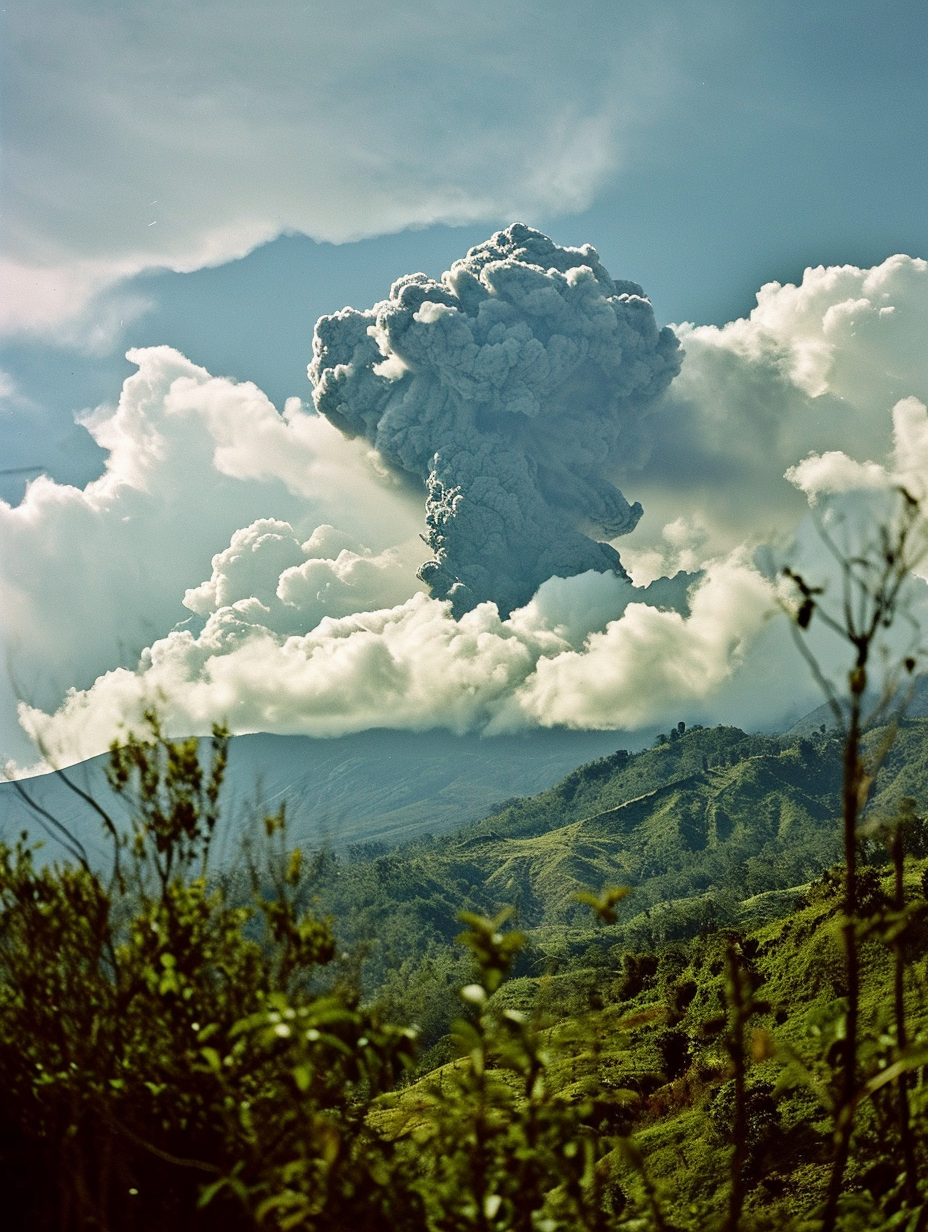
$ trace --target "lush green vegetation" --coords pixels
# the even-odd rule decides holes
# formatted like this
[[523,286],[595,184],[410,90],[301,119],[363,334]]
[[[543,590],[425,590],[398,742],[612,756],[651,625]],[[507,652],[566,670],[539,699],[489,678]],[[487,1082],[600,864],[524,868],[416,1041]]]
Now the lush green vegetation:
[[[557,787],[534,798],[511,802],[491,817],[457,834],[386,851],[356,848],[348,859],[321,857],[303,891],[319,912],[334,919],[340,940],[363,953],[362,978],[367,996],[386,996],[394,1013],[413,1007],[427,1048],[446,1032],[456,1008],[442,990],[467,976],[463,957],[452,946],[459,910],[491,915],[512,904],[530,940],[516,967],[518,975],[535,970],[553,974],[587,960],[598,964],[603,949],[614,953],[650,951],[723,927],[745,928],[790,911],[801,888],[840,857],[842,743],[832,732],[794,740],[748,735],[734,728],[695,729],[637,755],[620,753],[576,770]],[[928,721],[903,723],[872,805],[873,815],[889,815],[902,795],[928,803]],[[600,929],[576,895],[588,887],[621,884],[634,890],[617,908],[617,921],[609,930]]]
[[[13,1226],[34,1229],[393,1228],[412,1230],[818,1228],[831,1173],[846,1019],[845,878],[839,858],[843,743],[828,731],[798,740],[751,736],[732,728],[682,730],[637,756],[619,753],[575,771],[549,793],[508,804],[458,835],[391,850],[358,846],[346,856],[288,852],[282,817],[266,819],[231,870],[209,862],[226,743],[220,731],[208,765],[191,742],[164,741],[153,719],[150,732],[113,751],[109,777],[135,818],[130,833],[109,826],[115,861],[106,879],[85,864],[37,868],[25,843],[0,851],[0,1179]],[[928,1089],[909,1075],[928,1060],[925,973],[928,951],[928,832],[919,818],[928,805],[928,720],[901,725],[867,814],[856,881],[861,988],[857,1056],[861,1085],[837,1217],[839,1228],[925,1228],[928,1145],[923,1129]]]
[[[331,960],[335,943],[326,925],[294,908],[293,891],[302,877],[299,852],[282,861],[279,818],[265,821],[261,875],[272,880],[271,893],[256,892],[247,906],[234,902],[206,874],[228,741],[217,731],[211,765],[201,766],[195,741],[165,742],[153,717],[149,735],[113,750],[109,781],[134,804],[134,829],[121,832],[103,815],[114,849],[112,873],[106,882],[83,860],[71,866],[36,868],[28,845],[0,848],[0,1068],[4,1093],[0,1116],[4,1208],[21,1228],[144,1228],[229,1226],[230,1213],[214,1205],[196,1209],[205,1182],[240,1191],[273,1170],[296,1138],[311,1130],[316,1153],[330,1150],[319,1130],[332,1108],[343,1134],[363,1123],[363,1095],[390,1087],[411,1044],[408,1032],[383,1027],[349,997],[310,991],[312,974]],[[284,1035],[283,1014],[306,1030],[319,1026],[323,1064],[304,1083],[299,1058],[284,1066],[266,1039]],[[367,1156],[331,1167],[327,1192],[348,1211],[369,1162]],[[238,1217],[231,1226],[254,1226]]]

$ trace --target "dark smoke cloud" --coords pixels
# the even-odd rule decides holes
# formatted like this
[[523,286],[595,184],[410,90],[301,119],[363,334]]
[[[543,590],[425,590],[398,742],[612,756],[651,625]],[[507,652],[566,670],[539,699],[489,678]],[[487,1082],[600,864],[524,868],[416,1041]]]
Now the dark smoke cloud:
[[435,555],[418,572],[437,597],[451,597],[456,615],[487,599],[495,601],[504,615],[527,602],[545,579],[597,570],[627,576],[615,549],[584,532],[614,537],[632,531],[641,516],[641,505],[630,504],[606,476],[614,464],[636,465],[647,455],[642,418],[679,370],[682,354],[673,331],[656,327],[652,306],[636,283],[612,280],[592,247],[562,248],[537,231],[517,223],[473,249],[437,282],[417,273],[395,282],[388,299],[365,312],[348,309],[317,322],[309,371],[316,409],[346,434],[367,438],[389,463],[426,484],[428,541]]

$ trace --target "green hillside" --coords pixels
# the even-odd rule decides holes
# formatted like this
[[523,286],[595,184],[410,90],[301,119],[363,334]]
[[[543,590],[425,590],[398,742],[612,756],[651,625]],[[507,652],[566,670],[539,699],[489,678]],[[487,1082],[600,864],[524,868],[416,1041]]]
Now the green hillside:
[[615,883],[634,888],[620,912],[620,931],[653,932],[661,942],[693,934],[710,922],[721,923],[745,900],[807,882],[837,857],[841,750],[833,738],[793,741],[748,735],[735,728],[696,729],[638,754],[618,753],[575,770],[553,789],[531,798],[512,801],[491,816],[452,835],[386,851],[360,846],[348,862],[331,854],[320,860],[315,893],[350,941],[366,940],[393,965],[387,952],[393,939],[404,960],[452,937],[459,908],[491,913],[506,905],[515,905],[520,926],[530,928],[535,945],[550,949],[585,943],[591,931],[587,912],[575,901],[578,890]]
[[[650,952],[725,928],[749,928],[789,915],[808,884],[840,857],[841,742],[833,734],[820,732],[809,738],[748,735],[734,727],[689,730],[638,754],[619,752],[576,769],[554,788],[530,798],[511,801],[493,815],[456,833],[387,850],[360,844],[347,859],[333,852],[320,854],[305,892],[314,909],[333,919],[338,936],[355,955],[353,970],[367,999],[381,999],[390,1015],[420,1028],[426,1067],[448,1056],[448,1031],[459,1008],[453,989],[467,980],[468,960],[454,942],[461,910],[491,916],[509,905],[530,940],[516,967],[516,975],[572,973],[563,986],[572,988],[581,970],[595,971],[606,961],[620,968],[623,953]],[[928,809],[928,720],[910,720],[901,726],[874,795],[874,814],[890,812],[904,795]],[[576,894],[611,884],[629,887],[632,892],[616,907],[617,921],[608,931],[598,927]]]
[[[445,1035],[458,1011],[452,990],[468,978],[468,964],[440,940],[436,908],[463,893],[470,908],[491,911],[512,902],[529,937],[510,978],[489,1001],[488,1016],[516,1014],[533,1023],[552,1059],[547,1078],[559,1098],[576,1104],[593,1093],[599,1134],[633,1135],[647,1172],[616,1147],[599,1164],[617,1210],[646,1212],[650,1186],[670,1227],[717,1227],[724,1217],[733,1093],[729,1047],[720,1034],[731,995],[729,963],[734,960],[757,1007],[749,1019],[754,1039],[769,1040],[748,1065],[747,1227],[772,1231],[796,1227],[824,1196],[832,1147],[827,1094],[841,1037],[845,975],[840,923],[841,880],[826,871],[838,857],[842,744],[830,733],[772,739],[720,728],[688,732],[636,756],[616,755],[580,768],[547,793],[508,806],[453,839],[407,852],[408,871],[423,889],[420,899],[403,898],[405,871],[401,850],[370,861],[382,892],[403,902],[406,958],[392,966],[379,991],[394,1015],[406,1013],[421,1027],[427,1048],[415,1084],[383,1102],[376,1124],[396,1140],[429,1141],[431,1111],[464,1072]],[[861,1022],[864,1064],[879,1071],[892,1057],[892,883],[881,843],[871,839],[866,854],[884,869],[863,868],[864,910],[870,916],[861,954],[865,986]],[[860,1107],[855,1156],[847,1175],[849,1227],[894,1227],[900,1167],[892,1097],[885,1091]],[[867,821],[891,816],[906,795],[924,812],[928,803],[928,720],[904,722],[882,766]],[[920,829],[904,880],[910,915],[904,943],[910,974],[905,991],[911,1041],[923,1048],[928,1038],[928,1013],[916,962],[928,955],[928,852]],[[576,897],[585,887],[633,886],[608,928]],[[372,893],[367,919],[389,934],[389,908],[381,916]],[[360,868],[339,873],[340,893],[355,894]],[[913,1116],[928,1114],[927,1087],[912,1094]],[[884,731],[869,734],[870,749],[880,746]]]
[[[595,958],[590,952],[559,975],[528,975],[508,980],[490,1000],[489,1012],[528,1014],[553,1057],[548,1077],[560,1099],[577,1102],[595,1090],[599,1133],[633,1135],[668,1226],[698,1229],[720,1226],[727,1190],[732,1092],[731,1063],[723,1036],[724,1010],[730,999],[727,968],[733,953],[745,982],[760,994],[749,1032],[768,1042],[748,1065],[749,1148],[746,1161],[748,1188],[745,1227],[770,1232],[809,1226],[801,1218],[823,1198],[830,1151],[830,1125],[825,1101],[843,994],[843,951],[838,921],[839,895],[827,877],[792,895],[790,914],[753,928],[719,930],[630,959],[618,945]],[[892,1100],[886,1094],[861,1108],[856,1154],[846,1182],[862,1213],[847,1228],[896,1227],[879,1219],[895,1208],[896,1171]],[[879,1066],[891,1054],[892,953],[876,925],[891,893],[891,880],[873,880],[873,930],[862,953],[868,991],[862,1009],[867,1064]],[[436,1092],[448,1089],[461,1061],[449,1061],[382,1103],[378,1127],[399,1139],[422,1135]],[[643,1173],[616,1147],[600,1163],[621,1209],[648,1210]],[[907,941],[910,960],[928,953],[928,910],[922,888],[928,861],[909,863],[905,891],[919,907]],[[907,989],[910,1038],[928,1040],[928,1011],[915,980]],[[912,1106],[919,1119],[928,1111],[928,1090],[919,1084]]]
[[[0,849],[0,1075],[7,1093],[0,1117],[0,1180],[16,1227],[245,1232],[390,1227],[400,1232],[740,1232],[922,1232],[927,1225],[928,1002],[924,963],[928,957],[928,719],[911,719],[896,731],[862,827],[853,919],[843,917],[847,876],[839,852],[843,746],[827,729],[804,736],[750,736],[734,728],[675,730],[638,755],[620,751],[581,767],[541,795],[511,800],[463,830],[389,849],[382,843],[290,851],[281,812],[265,819],[236,869],[210,857],[227,750],[221,732],[208,767],[196,741],[132,740],[113,754],[112,784],[132,814],[133,840],[120,843],[108,880],[90,865],[36,866],[27,842]],[[848,928],[859,956],[860,1018],[851,1028]],[[857,1121],[838,1172],[835,1126],[850,1106]],[[832,1173],[841,1204],[824,1224],[817,1218]],[[837,1095],[843,1073],[853,1077],[850,1097]],[[884,839],[900,835],[891,866]],[[868,734],[871,754],[888,733]]]

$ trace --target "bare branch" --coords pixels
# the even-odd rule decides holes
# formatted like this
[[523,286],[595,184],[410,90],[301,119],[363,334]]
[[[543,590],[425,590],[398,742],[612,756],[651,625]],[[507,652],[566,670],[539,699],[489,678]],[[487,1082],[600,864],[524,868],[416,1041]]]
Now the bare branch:
[[80,840],[68,830],[68,828],[28,794],[18,779],[9,780],[18,794],[28,807],[34,811],[40,824],[47,834],[63,844],[72,856],[78,861],[88,874],[91,870],[86,850]]

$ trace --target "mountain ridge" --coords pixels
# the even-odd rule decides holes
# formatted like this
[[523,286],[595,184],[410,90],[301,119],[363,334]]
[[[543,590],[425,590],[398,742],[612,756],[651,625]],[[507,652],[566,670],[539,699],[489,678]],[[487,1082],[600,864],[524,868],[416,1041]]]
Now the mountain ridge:
[[[237,839],[251,819],[286,806],[292,839],[301,845],[343,847],[354,842],[403,842],[427,832],[444,833],[480,818],[514,793],[533,794],[556,782],[579,763],[603,755],[621,741],[647,741],[649,734],[630,737],[621,732],[538,731],[527,735],[497,736],[457,735],[441,729],[420,733],[376,729],[328,740],[260,734],[232,737],[223,795],[224,831],[219,843],[221,858],[233,858]],[[67,826],[96,861],[105,859],[107,849],[98,816],[53,773],[20,781],[22,789]],[[0,837],[10,841],[23,830],[44,843],[52,859],[66,854],[62,844],[24,803],[14,783],[0,783]],[[125,808],[111,793],[105,778],[106,754],[66,770],[67,775],[124,822]],[[200,742],[205,753],[209,739]]]

